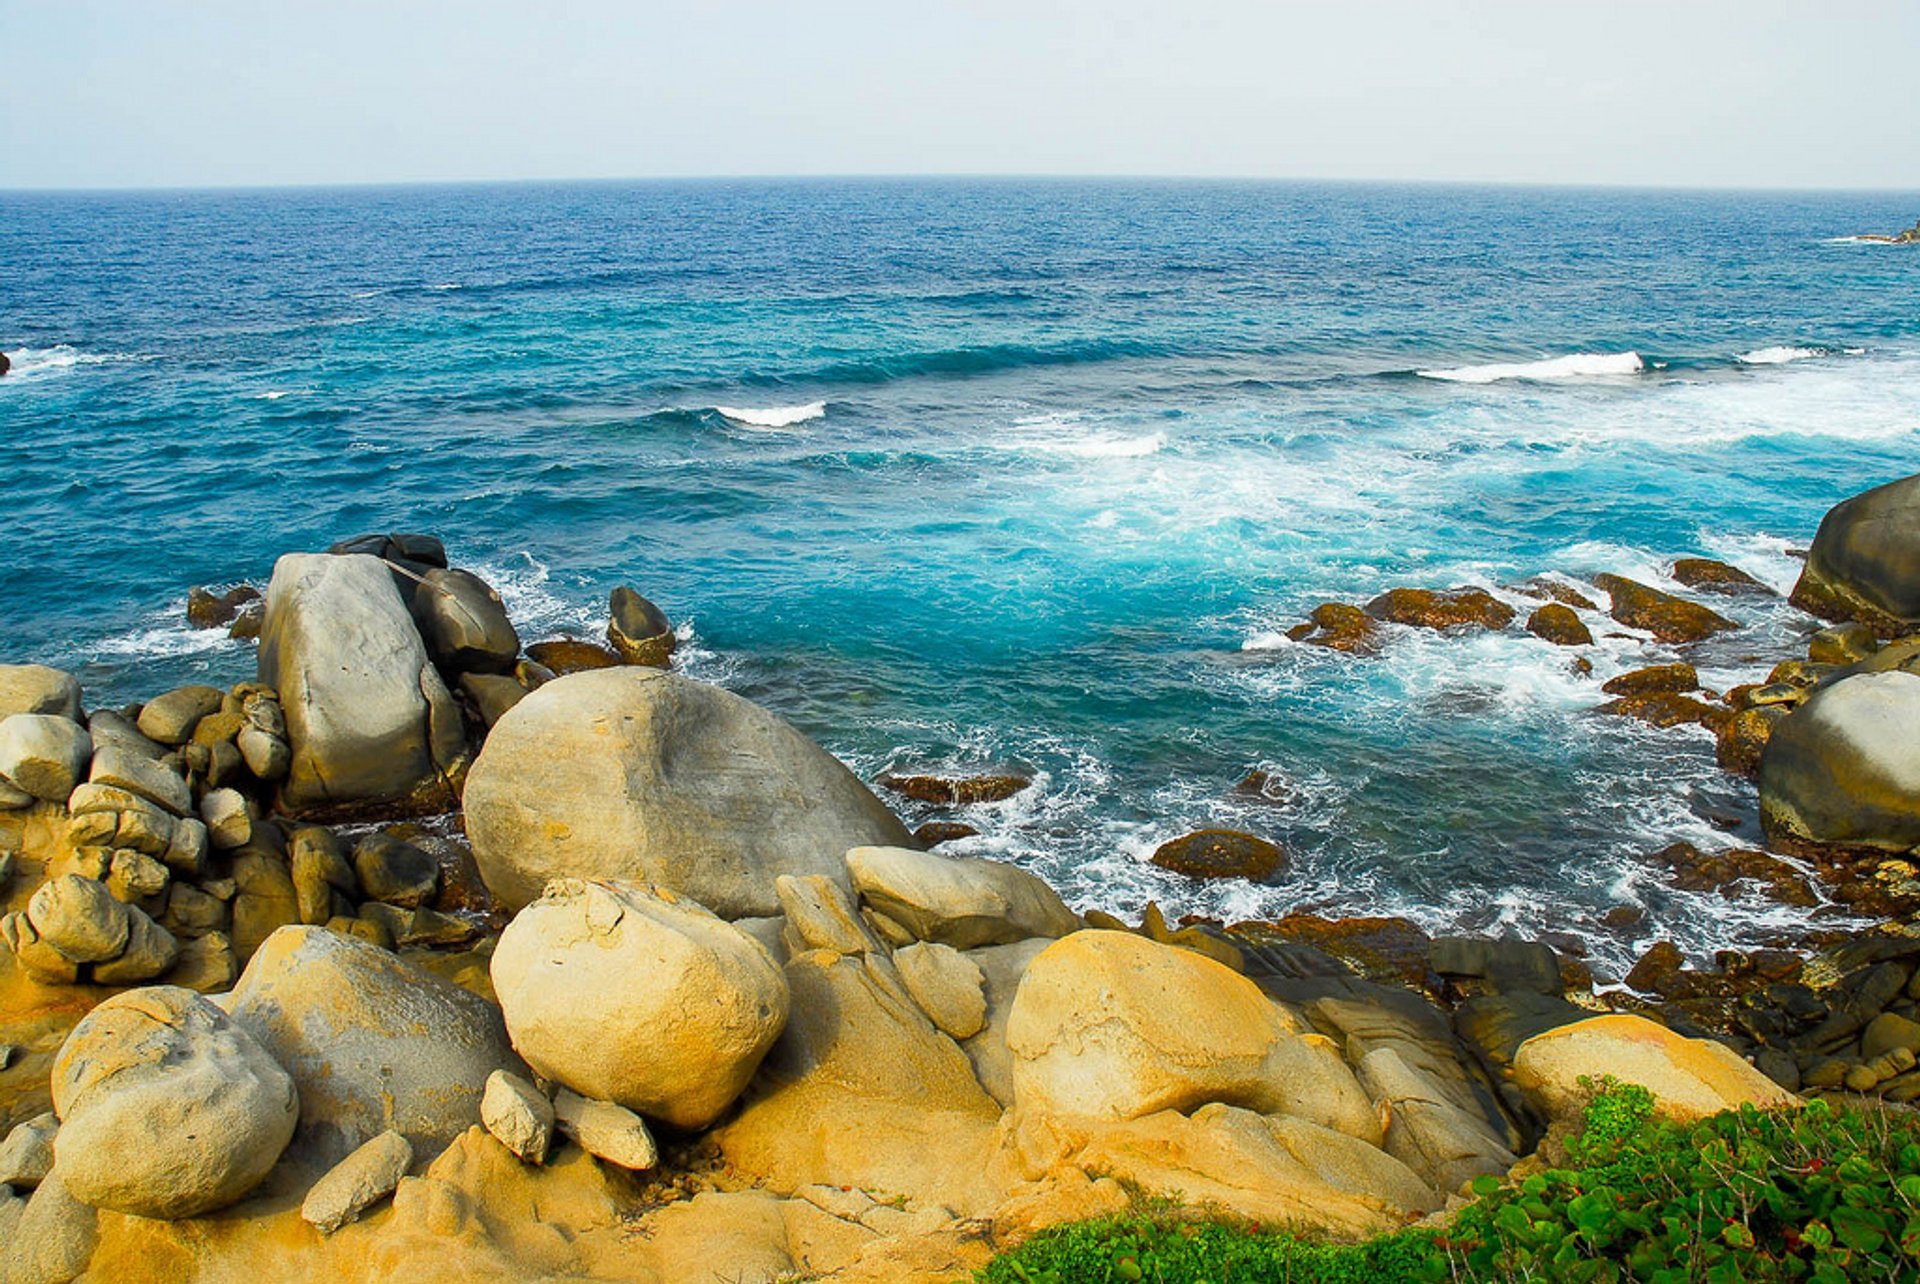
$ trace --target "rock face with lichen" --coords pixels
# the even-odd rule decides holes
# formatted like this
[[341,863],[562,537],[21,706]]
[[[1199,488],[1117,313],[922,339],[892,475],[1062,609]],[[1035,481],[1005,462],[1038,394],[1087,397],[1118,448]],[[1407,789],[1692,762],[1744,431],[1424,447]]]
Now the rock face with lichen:
[[1791,596],[1791,603],[1824,619],[1865,623],[1882,637],[1894,637],[1920,626],[1920,474],[1882,485],[1845,500],[1830,510],[1821,522]]
[[1762,819],[1772,842],[1853,845],[1903,851],[1920,844],[1920,699],[1920,675],[1896,670],[1848,677],[1820,690],[1776,726],[1761,753],[1758,778]]

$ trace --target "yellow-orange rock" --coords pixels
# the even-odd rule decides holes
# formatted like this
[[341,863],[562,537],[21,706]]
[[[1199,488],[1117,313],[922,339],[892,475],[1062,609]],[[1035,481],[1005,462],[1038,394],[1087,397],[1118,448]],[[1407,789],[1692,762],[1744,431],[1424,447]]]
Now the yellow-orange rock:
[[1766,1107],[1800,1104],[1799,1100],[1719,1042],[1687,1038],[1642,1017],[1614,1013],[1561,1026],[1524,1041],[1515,1055],[1512,1074],[1514,1084],[1551,1119],[1571,1122],[1579,1116],[1592,1089],[1579,1083],[1583,1076],[1596,1085],[1605,1076],[1643,1086],[1654,1095],[1661,1116],[1685,1122],[1749,1103]]

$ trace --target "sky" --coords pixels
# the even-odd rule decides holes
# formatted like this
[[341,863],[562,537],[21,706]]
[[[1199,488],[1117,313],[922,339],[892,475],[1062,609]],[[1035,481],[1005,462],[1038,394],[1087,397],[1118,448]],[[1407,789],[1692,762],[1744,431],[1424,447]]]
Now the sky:
[[687,3],[671,0],[293,2],[289,0],[0,0],[0,188],[274,185],[456,180],[827,174],[1104,174],[1757,187],[1920,188],[1920,0],[1742,1],[1370,0],[1304,5],[1275,0],[926,0]]

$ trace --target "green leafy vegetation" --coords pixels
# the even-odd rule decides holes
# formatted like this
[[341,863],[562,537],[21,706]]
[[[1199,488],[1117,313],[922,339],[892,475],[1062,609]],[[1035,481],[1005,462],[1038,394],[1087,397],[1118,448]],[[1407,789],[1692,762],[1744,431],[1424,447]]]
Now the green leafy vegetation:
[[1642,1087],[1606,1083],[1586,1110],[1583,1129],[1566,1144],[1566,1166],[1538,1170],[1514,1185],[1486,1176],[1473,1183],[1473,1199],[1444,1230],[1410,1229],[1357,1244],[1337,1244],[1167,1208],[1055,1228],[991,1262],[978,1276],[982,1284],[1105,1284],[1109,1281],[1146,1281],[1152,1284],[1343,1284],[1347,1281],[1536,1280],[1665,1284],[1804,1280],[1819,1284],[1920,1278],[1920,1117],[1908,1111],[1833,1107],[1817,1099],[1802,1109],[1763,1112],[1748,1106],[1683,1126],[1654,1118],[1654,1100]]

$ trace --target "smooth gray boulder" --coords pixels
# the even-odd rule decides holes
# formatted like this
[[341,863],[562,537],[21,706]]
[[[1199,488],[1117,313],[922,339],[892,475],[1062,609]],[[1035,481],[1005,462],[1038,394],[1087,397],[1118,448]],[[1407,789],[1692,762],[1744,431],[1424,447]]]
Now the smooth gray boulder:
[[449,673],[511,673],[520,652],[520,639],[497,592],[471,571],[434,569],[422,576],[412,595],[413,612],[421,634],[434,660]]
[[82,692],[79,682],[71,674],[40,664],[0,664],[0,719],[17,714],[51,714],[77,721],[81,718]]
[[1884,637],[1897,636],[1920,623],[1920,474],[1865,491],[1836,505],[1823,517],[1790,600],[1793,604],[1825,619],[1857,620]]
[[328,814],[399,805],[425,810],[450,807],[455,799],[448,777],[465,753],[465,732],[458,706],[432,662],[387,565],[375,557],[290,554],[279,558],[267,594],[258,663],[259,680],[279,692],[292,756],[281,792],[284,806],[295,813]]
[[0,719],[0,776],[21,790],[41,800],[63,803],[85,776],[93,749],[90,735],[77,723],[61,715],[20,713]]
[[852,845],[912,843],[901,822],[841,763],[773,713],[719,688],[655,669],[620,667],[568,674],[529,694],[495,724],[468,777],[464,800],[467,828],[482,877],[505,909],[516,910],[535,900],[550,879],[566,877],[632,880],[673,889],[725,918],[777,915],[776,876],[820,874],[846,885],[844,851]]
[[495,1069],[524,1070],[510,1045],[499,1010],[481,998],[365,941],[315,926],[285,926],[274,932],[251,958],[224,1006],[292,1075],[301,1095],[300,1152],[330,1165],[390,1127],[404,1133],[423,1159],[435,1155],[477,1119],[486,1081]]
[[1920,675],[1895,670],[1850,676],[1821,689],[1777,725],[1761,756],[1758,780],[1762,821],[1770,843],[1792,845],[1796,843],[1856,845],[1904,852],[1920,841]]
[[55,1166],[73,1197],[92,1206],[142,1217],[173,1219],[196,1216],[237,1202],[265,1178],[292,1136],[300,1105],[291,1078],[255,1040],[206,998],[180,987],[158,986],[125,992],[101,1003],[76,1026],[54,1059],[51,1096],[62,1125],[54,1140]]

